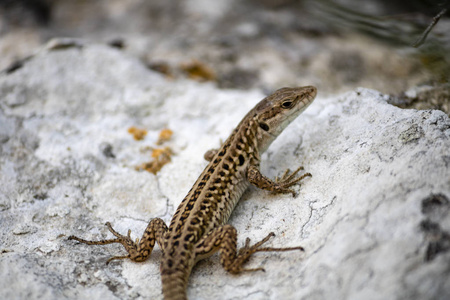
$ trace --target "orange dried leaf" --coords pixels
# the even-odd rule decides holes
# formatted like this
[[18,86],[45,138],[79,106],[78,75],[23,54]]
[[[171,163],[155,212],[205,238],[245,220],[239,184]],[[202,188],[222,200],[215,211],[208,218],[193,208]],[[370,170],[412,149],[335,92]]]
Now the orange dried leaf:
[[158,145],[160,145],[166,141],[170,140],[173,134],[173,131],[169,129],[162,129],[159,135],[158,141],[155,143]]
[[193,79],[199,81],[212,81],[216,79],[216,76],[213,70],[209,67],[199,61],[195,60],[193,62],[187,63],[181,65],[181,69],[186,73],[190,79]]
[[153,149],[152,154],[152,158],[153,156],[154,160],[149,162],[144,163],[138,166],[136,166],[136,170],[145,170],[154,174],[155,174],[159,171],[160,171],[163,166],[171,161],[172,150],[168,147],[163,148]]
[[128,132],[134,136],[132,137],[136,140],[140,140],[144,139],[144,138],[147,134],[147,130],[143,129],[140,129],[133,126],[128,129]]

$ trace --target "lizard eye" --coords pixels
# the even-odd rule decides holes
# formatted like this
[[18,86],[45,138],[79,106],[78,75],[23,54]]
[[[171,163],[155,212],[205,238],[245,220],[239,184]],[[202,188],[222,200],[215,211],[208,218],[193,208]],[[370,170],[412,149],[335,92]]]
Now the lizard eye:
[[269,131],[269,127],[266,123],[262,122],[260,123],[259,124],[260,128],[264,130],[265,131]]
[[291,108],[294,102],[291,100],[288,100],[284,101],[281,105],[281,107],[286,109]]

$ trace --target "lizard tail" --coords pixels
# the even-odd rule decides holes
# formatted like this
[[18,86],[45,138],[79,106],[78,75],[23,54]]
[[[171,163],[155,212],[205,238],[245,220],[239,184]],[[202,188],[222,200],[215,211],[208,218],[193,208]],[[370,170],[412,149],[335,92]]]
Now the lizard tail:
[[[184,251],[184,246],[182,250],[176,249],[172,249],[166,248],[163,252],[160,268],[162,284],[162,291],[164,300],[187,300],[187,287],[189,276],[193,267],[195,264],[195,254],[191,251]],[[172,252],[174,257],[172,257],[168,254]]]
[[180,270],[175,270],[174,272],[168,273],[163,273],[161,277],[162,279],[162,292],[165,300],[187,300],[187,296],[186,292],[187,286],[187,282],[189,275],[184,272]]

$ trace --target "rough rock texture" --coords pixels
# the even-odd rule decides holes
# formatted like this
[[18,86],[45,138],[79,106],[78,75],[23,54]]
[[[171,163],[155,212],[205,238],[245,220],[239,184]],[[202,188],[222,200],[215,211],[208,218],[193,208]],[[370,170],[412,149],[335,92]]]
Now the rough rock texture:
[[[449,101],[441,97],[449,94],[450,88],[444,84],[450,76],[450,41],[448,37],[450,22],[447,15],[442,16],[438,24],[431,32],[423,46],[415,49],[411,46],[422,34],[433,18],[445,5],[436,1],[412,0],[407,2],[398,0],[342,0],[338,1],[322,0],[251,0],[247,1],[225,0],[212,2],[207,0],[180,0],[162,1],[134,0],[107,0],[85,1],[61,0],[17,0],[13,1],[0,1],[0,70],[5,69],[17,60],[32,54],[37,46],[45,44],[51,37],[79,37],[97,43],[112,44],[170,77],[186,78],[183,65],[196,61],[212,70],[213,75],[204,79],[215,81],[221,88],[246,89],[257,88],[271,90],[283,85],[296,85],[300,82],[306,82],[319,88],[322,95],[348,91],[360,86],[376,89],[388,94],[397,95],[400,103],[410,108],[419,105],[426,108],[440,109],[450,113]],[[411,99],[402,93],[418,87],[427,87],[433,95]]]
[[[91,240],[112,237],[103,224],[109,220],[117,231],[124,233],[131,229],[133,238],[140,237],[150,218],[160,217],[168,222],[177,206],[207,163],[203,159],[203,152],[219,145],[249,109],[264,96],[258,91],[248,92],[216,89],[213,85],[180,81],[168,81],[117,50],[103,46],[80,45],[42,51],[8,74],[0,75],[0,299],[162,299],[158,261],[162,254],[157,247],[150,260],[140,264],[124,261],[104,265],[109,257],[125,253],[119,245],[89,246],[66,240],[71,233]],[[248,265],[265,267],[266,272],[231,276],[222,269],[217,255],[198,264],[190,279],[188,294],[191,299],[446,299],[450,296],[450,120],[442,111],[403,110],[386,103],[387,97],[375,91],[361,88],[343,95],[324,98],[320,96],[275,142],[263,157],[262,171],[272,178],[287,169],[303,165],[314,177],[304,180],[296,199],[289,195],[274,195],[251,187],[229,220],[238,229],[240,247],[249,236],[254,242],[273,230],[277,235],[268,243],[273,246],[305,246],[305,253],[260,253],[252,258]],[[159,132],[165,127],[175,131],[172,139],[163,145],[173,149],[172,161],[156,174],[135,171],[135,166],[150,159],[148,147],[155,147]],[[135,141],[126,130],[131,126],[148,129],[148,134],[143,141]]]

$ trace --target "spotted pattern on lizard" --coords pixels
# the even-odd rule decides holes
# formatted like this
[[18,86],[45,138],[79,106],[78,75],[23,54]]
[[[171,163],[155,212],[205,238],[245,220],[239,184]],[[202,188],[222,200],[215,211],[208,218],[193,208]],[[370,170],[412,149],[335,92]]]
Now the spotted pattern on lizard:
[[302,166],[292,173],[287,170],[281,178],[273,181],[261,174],[259,168],[261,155],[284,129],[290,123],[314,100],[317,92],[315,87],[308,86],[296,88],[282,88],[262,100],[247,114],[219,149],[210,151],[205,155],[210,161],[187,195],[178,207],[168,228],[160,218],[151,219],[141,239],[134,241],[130,238],[130,230],[126,236],[117,233],[108,222],[107,227],[116,238],[102,241],[89,241],[71,235],[69,239],[90,245],[101,245],[115,243],[121,243],[129,254],[112,257],[107,262],[118,259],[130,259],[136,262],[145,261],[150,255],[156,242],[161,248],[163,253],[160,267],[162,282],[162,291],[165,300],[180,300],[187,299],[186,291],[189,276],[194,265],[200,260],[208,257],[219,250],[220,260],[225,270],[234,274],[262,270],[262,268],[247,269],[243,266],[253,253],[265,251],[280,251],[303,250],[303,247],[276,248],[260,247],[275,234],[271,233],[258,243],[251,245],[248,238],[244,247],[237,251],[237,233],[234,227],[226,223],[240,198],[249,185],[277,193],[291,193],[294,197],[296,192],[290,188],[311,173],[306,173],[301,176],[296,177]]

